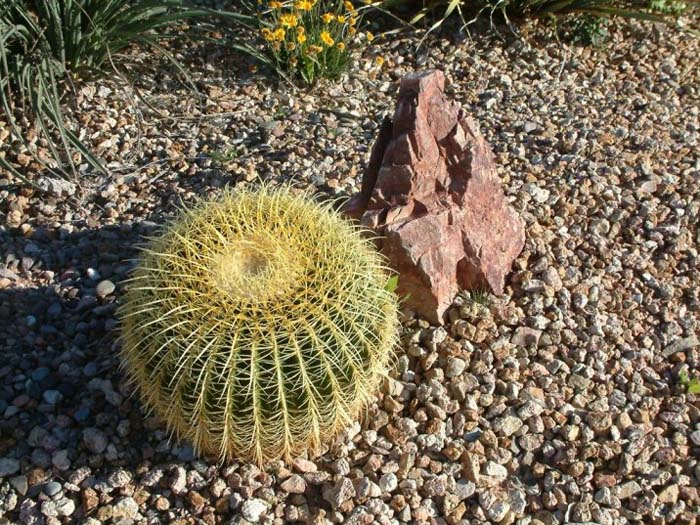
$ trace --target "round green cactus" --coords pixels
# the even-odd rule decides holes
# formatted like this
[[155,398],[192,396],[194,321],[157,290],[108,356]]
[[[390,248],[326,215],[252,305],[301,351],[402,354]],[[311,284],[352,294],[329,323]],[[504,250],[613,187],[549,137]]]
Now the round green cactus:
[[357,417],[375,393],[384,375],[397,340],[397,299],[386,286],[388,275],[382,259],[359,229],[344,220],[329,207],[282,189],[230,192],[213,201],[202,201],[173,220],[144,248],[121,307],[123,364],[127,377],[136,385],[146,406],[164,419],[170,432],[192,442],[197,451],[216,454],[222,459],[237,458],[261,464],[272,459],[288,459],[307,450],[312,454]]

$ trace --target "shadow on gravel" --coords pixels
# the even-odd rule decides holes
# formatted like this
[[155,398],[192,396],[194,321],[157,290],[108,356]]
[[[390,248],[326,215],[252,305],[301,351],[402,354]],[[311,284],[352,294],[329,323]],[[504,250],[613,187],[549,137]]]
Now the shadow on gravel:
[[[10,459],[2,468],[8,478],[19,475],[28,486],[27,497],[37,496],[51,479],[81,481],[75,477],[75,469],[105,467],[104,474],[121,465],[134,472],[142,462],[172,462],[193,460],[194,456],[190,446],[173,446],[154,418],[143,418],[138,402],[125,389],[118,369],[116,308],[123,289],[121,283],[131,270],[139,242],[157,226],[155,222],[144,221],[130,225],[110,226],[71,233],[38,229],[28,237],[0,230],[0,276],[5,287],[0,290],[0,458]],[[12,523],[13,512],[20,512],[21,498],[16,508],[7,515]],[[79,505],[74,518],[82,515]]]

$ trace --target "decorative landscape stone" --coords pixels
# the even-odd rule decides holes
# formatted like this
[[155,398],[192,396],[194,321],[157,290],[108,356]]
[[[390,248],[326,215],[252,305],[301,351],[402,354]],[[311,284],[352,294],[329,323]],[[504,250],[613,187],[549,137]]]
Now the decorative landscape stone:
[[502,294],[505,278],[525,242],[524,223],[507,201],[499,183],[491,149],[479,132],[475,123],[458,104],[448,101],[444,94],[445,78],[440,70],[406,75],[401,81],[394,118],[385,120],[372,151],[368,168],[364,174],[361,190],[347,205],[346,213],[380,234],[379,246],[400,276],[398,292],[406,296],[407,305],[432,322],[442,323],[444,314],[459,290],[489,290],[495,294]]

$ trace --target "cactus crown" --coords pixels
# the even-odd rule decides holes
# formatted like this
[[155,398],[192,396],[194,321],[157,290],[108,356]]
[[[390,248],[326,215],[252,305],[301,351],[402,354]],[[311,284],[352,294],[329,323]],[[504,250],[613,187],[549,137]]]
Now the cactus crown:
[[127,376],[138,388],[146,405],[164,419],[171,432],[192,442],[196,450],[217,454],[222,460],[235,457],[261,464],[272,459],[290,458],[307,450],[312,453],[355,419],[373,396],[387,366],[397,339],[397,304],[395,296],[384,287],[388,277],[383,261],[360,231],[326,206],[284,189],[262,189],[258,191],[226,192],[214,201],[203,201],[173,220],[144,248],[121,308],[123,365]]

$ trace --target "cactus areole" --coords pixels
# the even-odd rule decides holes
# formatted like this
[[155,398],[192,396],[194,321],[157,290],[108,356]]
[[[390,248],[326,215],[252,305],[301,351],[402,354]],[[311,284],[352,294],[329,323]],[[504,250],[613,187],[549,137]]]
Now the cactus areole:
[[315,454],[334,436],[355,420],[373,397],[386,370],[397,339],[397,300],[385,286],[389,276],[383,260],[360,230],[337,215],[332,209],[284,189],[264,188],[256,191],[226,192],[217,199],[200,202],[171,221],[144,247],[119,312],[122,324],[122,363],[127,376],[136,386],[145,405],[164,420],[169,430],[180,438],[191,441],[197,451],[217,455],[222,461],[234,458],[261,464],[280,458],[287,460],[302,453]]

